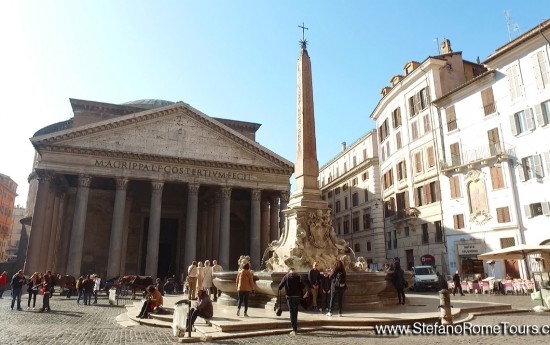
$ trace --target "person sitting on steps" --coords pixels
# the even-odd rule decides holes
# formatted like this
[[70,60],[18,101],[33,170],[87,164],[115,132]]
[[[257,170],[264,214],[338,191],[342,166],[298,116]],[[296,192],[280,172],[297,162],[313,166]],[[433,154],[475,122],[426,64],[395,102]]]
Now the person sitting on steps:
[[146,299],[143,304],[142,308],[140,312],[136,317],[139,318],[147,318],[150,312],[155,310],[155,308],[160,308],[163,303],[163,297],[161,293],[152,285],[147,287],[147,295]]
[[[195,308],[191,308],[189,312],[190,316],[190,326],[192,330],[194,323],[199,316],[205,319],[209,319],[213,317],[213,306],[209,294],[206,290],[201,289],[197,291],[198,298],[197,299],[198,303]],[[186,333],[188,330],[186,328]]]

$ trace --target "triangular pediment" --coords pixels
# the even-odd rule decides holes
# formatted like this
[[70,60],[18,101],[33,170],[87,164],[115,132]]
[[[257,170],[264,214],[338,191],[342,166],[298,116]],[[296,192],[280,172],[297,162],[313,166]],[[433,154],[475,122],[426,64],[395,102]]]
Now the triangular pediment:
[[164,160],[168,159],[198,163],[202,165],[215,164],[292,173],[293,169],[292,163],[218,121],[182,102],[166,107],[145,111],[70,129],[31,138],[32,143],[37,149],[70,151],[80,152],[87,151],[92,154],[107,154],[112,155],[123,154]]

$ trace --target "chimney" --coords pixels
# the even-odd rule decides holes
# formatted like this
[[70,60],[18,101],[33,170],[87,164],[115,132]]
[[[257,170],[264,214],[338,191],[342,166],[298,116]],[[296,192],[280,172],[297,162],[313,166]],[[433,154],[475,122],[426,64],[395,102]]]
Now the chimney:
[[342,150],[343,153],[346,149],[346,142],[342,142],[341,144]]

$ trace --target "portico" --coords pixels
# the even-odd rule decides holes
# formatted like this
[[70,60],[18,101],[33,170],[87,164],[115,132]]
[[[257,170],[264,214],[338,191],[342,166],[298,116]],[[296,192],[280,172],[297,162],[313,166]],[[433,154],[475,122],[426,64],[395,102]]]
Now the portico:
[[184,103],[169,104],[163,107],[145,110],[137,105],[118,105],[78,100],[71,100],[75,115],[70,124],[56,124],[39,131],[31,140],[38,153],[32,178],[30,199],[34,198],[34,209],[25,272],[52,270],[76,276],[89,273],[99,273],[108,279],[123,274],[145,274],[155,277],[178,276],[194,260],[216,259],[226,269],[235,269],[239,255],[251,254],[253,269],[259,269],[261,258],[268,241],[276,240],[279,235],[279,210],[287,206],[278,204],[289,192],[289,178],[293,171],[292,163],[264,148],[253,140],[259,125],[239,121],[211,118]]

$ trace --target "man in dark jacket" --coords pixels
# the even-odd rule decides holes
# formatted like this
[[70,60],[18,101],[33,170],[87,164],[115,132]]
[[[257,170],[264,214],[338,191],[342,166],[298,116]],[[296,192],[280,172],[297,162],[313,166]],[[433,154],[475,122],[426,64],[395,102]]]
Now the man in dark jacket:
[[462,297],[464,295],[461,284],[460,276],[458,271],[457,270],[453,276],[454,287],[453,292],[453,296],[455,296],[456,292],[459,291]]
[[22,288],[25,283],[26,283],[26,279],[24,275],[23,270],[19,270],[12,278],[11,283],[12,292],[12,296],[11,309],[13,310],[16,299],[17,301],[17,310],[22,310],[21,305],[21,298]]
[[291,325],[293,330],[289,334],[293,336],[296,335],[297,329],[298,308],[302,294],[302,286],[301,277],[295,272],[294,268],[290,267],[288,273],[283,278],[280,283],[278,287],[279,291],[280,289],[285,288],[287,303],[289,309]]
[[192,328],[196,320],[199,316],[205,319],[209,319],[213,317],[213,307],[212,302],[208,293],[204,290],[200,290],[196,293],[198,294],[198,303],[196,308],[191,308],[190,312],[189,312],[191,316],[190,321],[190,327]]
[[313,310],[317,310],[317,301],[319,293],[320,278],[321,276],[318,263],[314,262],[313,267],[309,272],[308,275],[308,279],[310,284],[310,288],[312,300],[312,308]]

